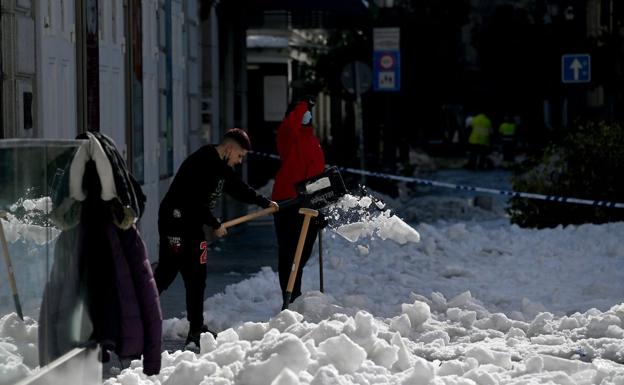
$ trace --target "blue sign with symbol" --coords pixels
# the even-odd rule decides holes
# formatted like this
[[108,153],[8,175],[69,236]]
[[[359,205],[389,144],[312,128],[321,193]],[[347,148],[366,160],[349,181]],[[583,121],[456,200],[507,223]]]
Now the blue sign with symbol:
[[374,51],[373,54],[374,69],[373,78],[373,87],[375,91],[400,91],[400,52],[393,50],[391,51]]
[[591,81],[591,59],[589,54],[567,54],[562,56],[562,83],[587,83]]

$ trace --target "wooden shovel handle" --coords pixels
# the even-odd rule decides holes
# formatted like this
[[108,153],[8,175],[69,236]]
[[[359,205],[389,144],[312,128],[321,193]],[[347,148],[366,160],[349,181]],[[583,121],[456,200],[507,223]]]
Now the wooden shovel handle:
[[280,208],[272,206],[267,208],[253,212],[237,218],[227,221],[221,224],[226,228],[228,228],[250,220],[277,212]]
[[288,282],[283,305],[282,310],[288,309],[297,274],[298,274],[300,262],[310,222],[312,217],[317,217],[319,213],[315,210],[307,208],[302,208],[298,210],[300,214],[304,215],[304,219],[296,249],[294,258]]

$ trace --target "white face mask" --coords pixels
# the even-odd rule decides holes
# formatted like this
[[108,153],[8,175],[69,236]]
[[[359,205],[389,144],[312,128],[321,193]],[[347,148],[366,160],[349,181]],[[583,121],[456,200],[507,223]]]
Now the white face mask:
[[307,125],[310,124],[311,120],[312,120],[312,116],[310,111],[306,111],[304,115],[303,114],[302,123],[303,125]]

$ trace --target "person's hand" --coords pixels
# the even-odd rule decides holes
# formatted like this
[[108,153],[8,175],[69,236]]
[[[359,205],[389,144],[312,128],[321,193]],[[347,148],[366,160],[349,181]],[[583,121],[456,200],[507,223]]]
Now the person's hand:
[[227,235],[227,228],[226,230],[225,226],[221,225],[220,227],[214,230],[214,233],[217,238],[222,238]]
[[279,211],[279,205],[278,203],[274,201],[270,201],[269,207],[273,207],[276,208],[276,211]]

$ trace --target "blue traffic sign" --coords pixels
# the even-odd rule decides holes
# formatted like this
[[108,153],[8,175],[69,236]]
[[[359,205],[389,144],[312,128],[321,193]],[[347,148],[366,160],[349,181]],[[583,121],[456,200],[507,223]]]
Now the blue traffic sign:
[[567,54],[562,56],[562,83],[587,83],[591,81],[591,58],[589,54]]
[[373,87],[375,91],[400,91],[400,52],[395,50],[389,50],[385,51],[373,51]]

